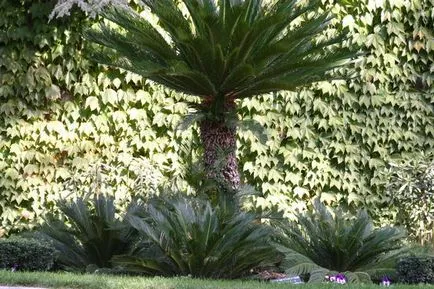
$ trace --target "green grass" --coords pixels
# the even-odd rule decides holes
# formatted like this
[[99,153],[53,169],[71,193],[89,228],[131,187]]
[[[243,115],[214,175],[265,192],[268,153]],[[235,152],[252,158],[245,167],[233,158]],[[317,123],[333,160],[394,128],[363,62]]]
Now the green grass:
[[[20,285],[56,288],[97,289],[215,289],[227,288],[242,289],[278,289],[289,288],[318,289],[316,288],[327,289],[341,288],[350,289],[356,288],[371,289],[378,289],[383,288],[376,285],[363,285],[315,284],[296,285],[269,283],[254,281],[237,281],[215,280],[205,280],[177,277],[179,278],[165,278],[157,277],[153,278],[137,277],[127,277],[100,275],[93,275],[87,274],[83,275],[68,273],[39,273],[0,271],[0,285]],[[419,285],[415,286],[405,285],[395,285],[391,288],[397,289],[426,288],[434,289],[434,285]]]

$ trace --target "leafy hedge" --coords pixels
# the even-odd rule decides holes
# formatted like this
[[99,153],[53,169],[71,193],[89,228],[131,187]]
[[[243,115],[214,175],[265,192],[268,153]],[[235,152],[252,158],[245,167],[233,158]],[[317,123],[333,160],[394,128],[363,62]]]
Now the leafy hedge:
[[422,257],[412,256],[400,260],[397,266],[397,270],[399,282],[411,284],[425,283],[434,284],[434,256],[428,257]]
[[[338,204],[352,208],[367,207],[376,222],[395,222],[397,208],[389,205],[391,197],[383,191],[386,180],[381,173],[391,159],[399,163],[402,159],[416,158],[424,150],[431,159],[434,146],[433,80],[434,20],[429,0],[412,1],[372,0],[335,2],[323,0],[324,8],[336,12],[338,16],[334,21],[336,28],[349,27],[352,39],[346,45],[361,44],[368,52],[352,69],[360,76],[346,82],[319,83],[310,89],[266,95],[243,101],[239,114],[244,119],[255,119],[264,125],[269,139],[264,143],[251,131],[241,128],[239,132],[239,156],[246,182],[254,185],[265,194],[254,203],[259,207],[278,206],[289,214],[295,208],[305,208],[307,201],[318,195],[331,206]],[[67,19],[47,21],[54,2],[41,0],[0,0],[0,140],[0,226],[7,232],[25,229],[53,206],[55,200],[64,196],[64,183],[77,173],[87,173],[98,161],[118,168],[110,180],[117,198],[126,199],[135,193],[134,184],[139,174],[131,164],[141,157],[149,171],[161,171],[161,182],[174,176],[183,187],[182,176],[189,154],[185,147],[190,148],[196,159],[198,139],[195,127],[179,133],[175,128],[188,109],[180,96],[153,85],[133,74],[97,66],[83,58],[84,44],[79,31],[93,22],[77,12]],[[151,173],[143,177],[153,178]]]
[[18,238],[5,239],[0,239],[0,269],[30,271],[47,271],[53,269],[55,258],[55,249],[49,244],[40,242],[36,240]]

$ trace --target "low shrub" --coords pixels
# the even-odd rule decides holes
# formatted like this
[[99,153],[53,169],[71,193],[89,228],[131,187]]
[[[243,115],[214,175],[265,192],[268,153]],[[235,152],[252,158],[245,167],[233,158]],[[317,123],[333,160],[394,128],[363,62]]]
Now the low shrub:
[[273,231],[270,227],[260,223],[254,214],[241,212],[235,206],[223,205],[212,206],[209,200],[183,196],[176,196],[172,197],[160,197],[151,199],[134,215],[128,215],[129,223],[141,234],[142,239],[129,254],[121,256],[115,256],[113,261],[127,270],[148,275],[177,276],[188,276],[203,278],[219,278],[232,279],[247,276],[254,267],[271,265],[277,262],[278,254],[271,242]]
[[36,240],[13,237],[15,238],[4,239],[0,239],[0,269],[7,269],[25,271],[47,271],[53,269],[55,258],[55,249],[48,243]]
[[388,178],[387,193],[393,206],[399,209],[399,213],[396,218],[397,223],[403,226],[407,229],[410,238],[418,242],[422,245],[428,245],[434,243],[434,218],[433,214],[434,210],[434,160],[427,157],[420,159],[415,159],[402,164],[391,164],[386,172],[386,177]]
[[281,250],[286,256],[282,266],[288,274],[300,275],[309,274],[309,282],[323,282],[326,276],[344,272],[349,282],[355,282],[370,283],[379,279],[383,276],[391,276],[395,275],[396,262],[406,250],[402,245],[405,234],[400,229],[392,227],[374,228],[371,220],[365,211],[360,211],[357,216],[345,215],[341,210],[330,211],[317,199],[314,204],[314,211],[297,215],[298,222],[287,221],[278,223],[281,234],[277,241]]
[[411,256],[402,259],[398,262],[397,267],[397,273],[399,282],[411,284],[424,283],[429,283],[434,284],[434,256],[423,256],[425,257],[417,256]]
[[125,214],[118,216],[115,204],[113,198],[101,195],[97,195],[91,201],[83,198],[78,198],[73,201],[61,201],[57,204],[61,212],[61,218],[53,216],[49,217],[34,237],[48,241],[53,244],[55,248],[59,253],[58,258],[56,261],[62,268],[75,271],[94,271],[100,268],[112,268],[111,259],[114,254],[123,254],[127,252],[134,236],[134,232],[125,220]]

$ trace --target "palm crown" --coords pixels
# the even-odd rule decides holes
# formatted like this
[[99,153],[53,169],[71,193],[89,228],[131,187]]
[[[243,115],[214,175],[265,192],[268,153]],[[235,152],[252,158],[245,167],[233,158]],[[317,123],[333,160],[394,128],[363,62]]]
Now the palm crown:
[[291,90],[302,85],[325,79],[327,71],[346,62],[353,53],[344,50],[327,52],[323,49],[343,40],[340,36],[316,44],[312,42],[313,37],[323,31],[329,20],[328,13],[318,14],[294,29],[288,29],[294,20],[318,7],[320,1],[312,1],[307,5],[297,5],[297,1],[277,1],[273,4],[263,5],[260,0],[182,0],[189,13],[187,18],[174,0],[148,0],[143,1],[159,19],[159,25],[169,34],[169,39],[164,37],[145,19],[134,12],[118,9],[109,9],[102,13],[104,17],[124,28],[124,32],[101,24],[100,30],[92,30],[87,33],[87,39],[112,49],[111,53],[106,50],[102,53],[96,53],[96,60],[102,63],[123,68],[141,75],[177,91],[206,98],[218,109],[225,108],[221,104],[237,98],[243,98],[279,90]]
[[[235,131],[226,129],[223,123],[229,115],[233,116],[236,108],[234,100],[281,90],[289,90],[318,81],[330,78],[327,72],[347,62],[355,53],[341,49],[332,49],[344,39],[339,35],[333,38],[321,41],[314,41],[327,26],[330,19],[328,13],[317,13],[321,1],[276,0],[266,5],[261,0],[145,0],[143,2],[159,20],[159,26],[166,32],[162,34],[148,20],[131,10],[116,8],[107,9],[102,16],[120,27],[113,28],[102,23],[98,29],[88,30],[86,34],[87,39],[100,45],[100,49],[93,49],[92,59],[101,63],[122,68],[136,73],[176,91],[201,97],[200,112],[205,112],[210,123],[201,122],[201,137],[205,147],[205,162],[209,167],[215,162],[216,147],[233,150],[234,145]],[[222,137],[225,133],[228,141],[215,145],[215,141],[210,141],[208,136],[217,135]],[[237,167],[236,162],[232,162],[230,171]]]

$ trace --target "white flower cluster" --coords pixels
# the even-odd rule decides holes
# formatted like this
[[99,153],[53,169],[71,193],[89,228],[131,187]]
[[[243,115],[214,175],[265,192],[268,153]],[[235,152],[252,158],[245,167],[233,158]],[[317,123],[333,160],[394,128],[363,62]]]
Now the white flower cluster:
[[69,16],[72,8],[76,5],[83,11],[91,17],[95,17],[103,8],[109,5],[120,7],[129,8],[128,0],[58,0],[58,1],[50,15],[50,19],[56,18],[60,18],[65,16]]
[[345,275],[341,273],[340,273],[336,275],[326,275],[325,277],[325,281],[328,282],[340,284],[345,284],[347,283],[347,279]]

